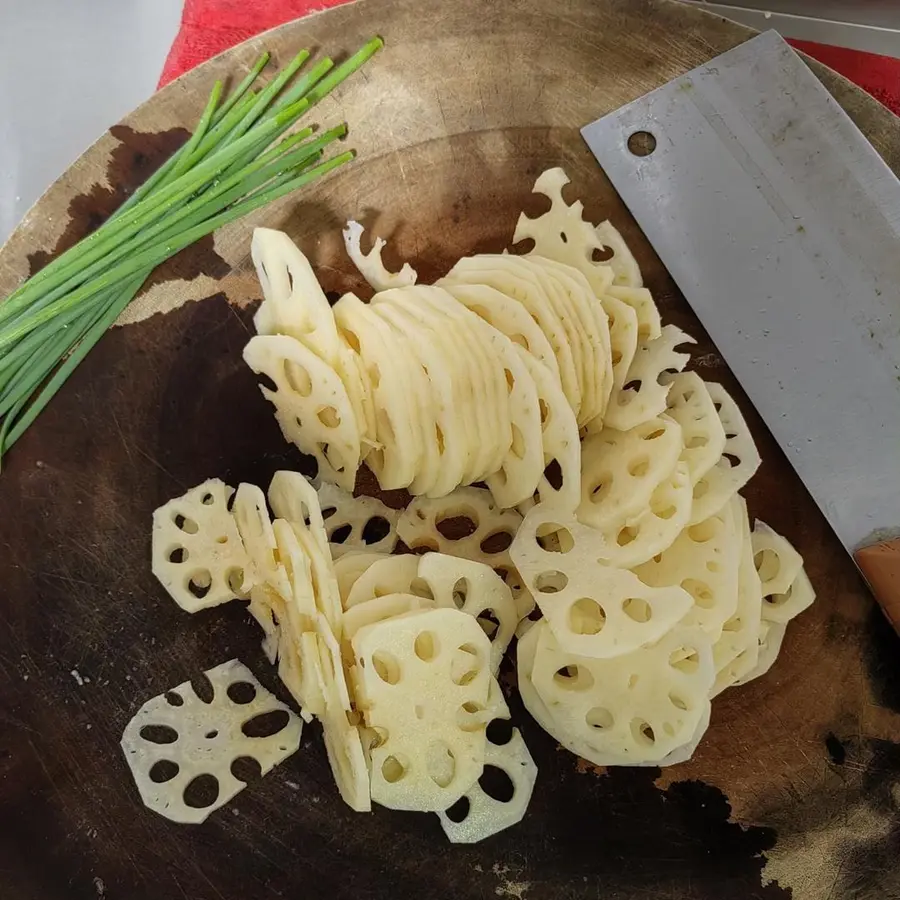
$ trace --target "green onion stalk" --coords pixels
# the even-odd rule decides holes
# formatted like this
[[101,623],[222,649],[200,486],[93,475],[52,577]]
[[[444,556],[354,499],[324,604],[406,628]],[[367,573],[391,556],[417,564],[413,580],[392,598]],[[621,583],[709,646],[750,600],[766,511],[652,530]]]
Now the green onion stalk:
[[191,138],[137,189],[104,224],[23,283],[0,304],[0,460],[30,426],[75,369],[135,297],[156,266],[212,232],[299,189],[355,158],[352,150],[325,157],[330,146],[348,134],[344,124],[316,135],[311,127],[290,132],[300,118],[364,64],[384,45],[377,36],[337,67],[328,57],[298,76],[310,53],[301,50],[261,91],[254,86],[270,59],[266,52],[224,100],[222,82],[216,82]]

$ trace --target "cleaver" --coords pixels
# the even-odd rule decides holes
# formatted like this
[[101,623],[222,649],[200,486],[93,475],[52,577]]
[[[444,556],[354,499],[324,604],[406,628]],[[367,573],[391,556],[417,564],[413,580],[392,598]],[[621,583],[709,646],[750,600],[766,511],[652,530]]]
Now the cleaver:
[[853,559],[897,631],[900,626],[900,182],[804,62],[775,31],[762,34],[583,128],[583,137]]

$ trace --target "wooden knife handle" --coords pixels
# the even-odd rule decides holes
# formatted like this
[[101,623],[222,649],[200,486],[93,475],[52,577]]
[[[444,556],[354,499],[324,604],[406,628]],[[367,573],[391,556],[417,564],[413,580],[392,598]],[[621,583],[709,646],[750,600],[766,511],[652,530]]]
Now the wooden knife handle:
[[855,550],[854,559],[869,585],[876,599],[896,631],[900,634],[900,538],[875,544]]

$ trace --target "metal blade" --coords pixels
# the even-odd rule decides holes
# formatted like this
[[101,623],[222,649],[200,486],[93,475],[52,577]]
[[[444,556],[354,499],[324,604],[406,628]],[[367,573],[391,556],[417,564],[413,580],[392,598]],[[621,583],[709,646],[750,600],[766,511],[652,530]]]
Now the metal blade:
[[[900,182],[801,59],[775,32],[768,32],[582,129],[583,136],[847,549],[900,533]],[[630,136],[649,131],[657,145],[647,156],[629,151]]]

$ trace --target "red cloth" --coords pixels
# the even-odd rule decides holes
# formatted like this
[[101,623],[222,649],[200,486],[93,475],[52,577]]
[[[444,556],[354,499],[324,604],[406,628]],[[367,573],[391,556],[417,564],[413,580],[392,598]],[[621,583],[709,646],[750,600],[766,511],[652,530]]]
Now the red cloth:
[[[348,0],[185,0],[181,28],[168,56],[159,84],[163,86],[184,72],[215,55],[266,30],[303,16],[312,11],[339,5]],[[791,41],[793,45],[834,69],[870,93],[900,116],[900,60],[889,57],[809,42]]]

